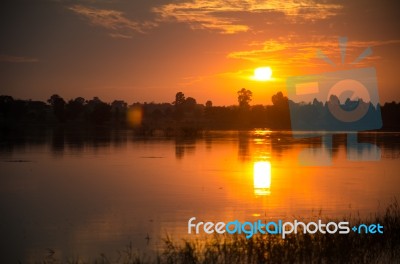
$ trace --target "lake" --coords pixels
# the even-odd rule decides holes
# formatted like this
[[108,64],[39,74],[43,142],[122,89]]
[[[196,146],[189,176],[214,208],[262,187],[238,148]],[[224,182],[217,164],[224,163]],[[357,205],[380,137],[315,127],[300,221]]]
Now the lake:
[[349,148],[345,135],[335,135],[329,144],[319,138],[311,139],[293,138],[291,132],[262,130],[244,131],[207,131],[196,137],[139,137],[126,130],[98,130],[86,132],[56,130],[17,134],[11,133],[2,138],[0,146],[0,229],[2,240],[1,262],[42,260],[53,249],[57,258],[94,258],[104,253],[113,257],[129,243],[145,254],[151,255],[159,249],[163,239],[167,234],[178,240],[187,236],[187,221],[194,216],[199,221],[229,221],[233,220],[252,221],[260,219],[339,218],[357,216],[368,217],[383,211],[388,203],[400,195],[400,132],[375,132],[358,134],[358,141],[367,144]]

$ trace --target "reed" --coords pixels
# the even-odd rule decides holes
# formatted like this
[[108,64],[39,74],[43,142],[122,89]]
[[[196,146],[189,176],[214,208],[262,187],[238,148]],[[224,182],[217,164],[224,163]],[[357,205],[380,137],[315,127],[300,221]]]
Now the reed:
[[289,235],[284,239],[277,235],[255,235],[249,239],[242,235],[215,235],[205,239],[179,240],[174,240],[169,236],[165,236],[163,247],[156,257],[143,256],[130,245],[125,249],[120,251],[118,259],[112,260],[101,254],[99,258],[89,261],[77,259],[62,261],[55,259],[46,259],[39,262],[44,264],[67,263],[73,264],[94,263],[118,263],[129,264],[152,263],[183,263],[222,263],[294,263],[398,263],[400,259],[400,208],[398,203],[395,199],[386,209],[384,213],[365,219],[353,216],[347,220],[352,224],[367,223],[381,223],[384,227],[384,234],[359,234],[352,232],[344,235],[339,233],[326,235],[318,233],[314,234],[305,234],[301,233]]

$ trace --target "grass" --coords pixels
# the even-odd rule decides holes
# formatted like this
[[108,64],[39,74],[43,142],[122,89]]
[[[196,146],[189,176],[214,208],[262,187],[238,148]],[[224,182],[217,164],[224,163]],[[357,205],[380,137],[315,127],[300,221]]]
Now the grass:
[[48,264],[65,263],[75,264],[92,263],[121,263],[125,264],[144,263],[238,263],[400,263],[400,208],[398,203],[395,199],[387,208],[385,212],[369,219],[345,219],[352,225],[363,223],[379,223],[384,226],[384,234],[357,234],[351,231],[347,234],[334,234],[326,235],[318,233],[314,234],[305,234],[301,233],[290,235],[283,239],[278,235],[255,235],[250,239],[246,239],[244,235],[217,235],[204,239],[181,240],[175,241],[168,235],[164,240],[163,248],[157,256],[152,258],[143,256],[133,248],[132,243],[121,251],[117,259],[111,260],[104,255],[92,261],[86,261],[79,259],[68,260],[64,261],[58,260],[53,257],[45,259],[38,263]]

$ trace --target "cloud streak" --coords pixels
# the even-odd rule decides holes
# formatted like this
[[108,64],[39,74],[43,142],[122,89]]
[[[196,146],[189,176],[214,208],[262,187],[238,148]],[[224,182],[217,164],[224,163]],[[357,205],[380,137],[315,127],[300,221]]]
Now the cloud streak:
[[155,22],[146,22],[140,23],[127,18],[123,12],[110,9],[101,9],[89,7],[81,5],[74,5],[69,7],[70,10],[83,17],[89,20],[92,25],[101,27],[110,31],[109,35],[114,38],[131,38],[136,33],[144,33],[148,29],[156,26]]
[[2,55],[0,55],[0,61],[3,62],[20,63],[33,63],[38,62],[40,61],[36,58],[20,56]]

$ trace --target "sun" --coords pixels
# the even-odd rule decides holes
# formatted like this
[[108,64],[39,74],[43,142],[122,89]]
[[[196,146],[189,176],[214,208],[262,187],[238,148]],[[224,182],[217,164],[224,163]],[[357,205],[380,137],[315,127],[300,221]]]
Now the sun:
[[271,68],[269,67],[259,67],[254,70],[254,74],[253,79],[259,81],[266,81],[271,80],[272,72]]

